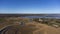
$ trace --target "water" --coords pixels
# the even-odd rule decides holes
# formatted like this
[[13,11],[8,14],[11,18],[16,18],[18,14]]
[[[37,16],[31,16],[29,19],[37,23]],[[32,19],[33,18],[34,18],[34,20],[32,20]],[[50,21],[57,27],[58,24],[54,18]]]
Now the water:
[[23,16],[21,17],[28,18],[55,18],[60,19],[60,15],[45,15],[43,16]]

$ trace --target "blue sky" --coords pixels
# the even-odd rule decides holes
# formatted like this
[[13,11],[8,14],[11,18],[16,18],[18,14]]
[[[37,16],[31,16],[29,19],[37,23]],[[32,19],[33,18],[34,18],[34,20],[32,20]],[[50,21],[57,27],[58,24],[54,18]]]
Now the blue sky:
[[60,13],[60,0],[0,0],[0,13],[29,13],[27,14],[32,13],[38,13],[36,14],[40,13],[38,14],[43,13]]

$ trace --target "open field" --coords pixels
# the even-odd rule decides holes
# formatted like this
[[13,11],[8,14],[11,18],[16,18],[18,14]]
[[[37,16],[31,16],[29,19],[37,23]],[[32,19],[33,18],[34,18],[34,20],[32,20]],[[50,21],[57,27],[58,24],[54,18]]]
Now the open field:
[[52,18],[29,18],[17,17],[0,17],[0,34],[60,34],[60,19]]

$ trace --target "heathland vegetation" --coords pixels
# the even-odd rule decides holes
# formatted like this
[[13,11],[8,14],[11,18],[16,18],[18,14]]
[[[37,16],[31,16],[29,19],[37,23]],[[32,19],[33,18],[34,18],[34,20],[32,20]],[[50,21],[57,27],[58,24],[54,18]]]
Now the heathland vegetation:
[[[8,34],[60,34],[60,19],[52,18],[29,18],[17,17],[2,17],[4,18],[0,18],[0,34],[5,34],[3,33]],[[7,30],[6,31],[6,29],[7,29]]]

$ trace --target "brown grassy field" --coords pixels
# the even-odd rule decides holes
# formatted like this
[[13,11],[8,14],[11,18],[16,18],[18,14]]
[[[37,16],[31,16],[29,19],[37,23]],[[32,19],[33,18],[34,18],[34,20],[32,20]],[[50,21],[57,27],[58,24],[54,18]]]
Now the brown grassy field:
[[[5,33],[5,34],[60,34],[60,27],[59,28],[54,27],[44,23],[43,23],[42,22],[40,23],[40,21],[37,21],[29,18],[22,18],[22,17],[9,17],[9,18],[0,18],[0,33],[2,29],[7,28],[5,30],[3,30],[1,34],[4,34]],[[25,22],[21,25],[21,22]],[[48,21],[48,22],[52,22],[52,21]],[[53,20],[55,22],[55,19]],[[7,31],[6,30],[7,29]],[[46,20],[46,19],[45,19]],[[9,28],[8,27],[9,27]],[[8,29],[7,29],[8,28]]]

